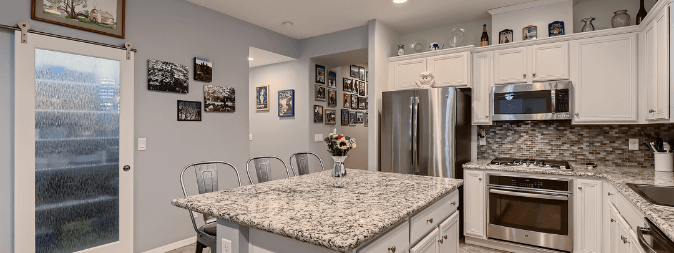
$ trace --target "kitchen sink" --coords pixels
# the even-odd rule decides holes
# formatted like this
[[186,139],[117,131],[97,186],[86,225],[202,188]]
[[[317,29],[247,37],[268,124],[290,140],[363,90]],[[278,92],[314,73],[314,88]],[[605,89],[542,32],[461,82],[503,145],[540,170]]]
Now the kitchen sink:
[[657,205],[661,205],[674,207],[674,187],[658,186],[653,185],[635,184],[628,183],[627,185],[633,190],[640,195],[650,202]]

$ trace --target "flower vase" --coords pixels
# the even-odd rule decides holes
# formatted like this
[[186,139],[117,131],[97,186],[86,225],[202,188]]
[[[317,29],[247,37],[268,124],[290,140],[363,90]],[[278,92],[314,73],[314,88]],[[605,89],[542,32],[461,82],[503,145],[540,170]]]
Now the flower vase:
[[344,163],[347,156],[332,156],[334,163],[333,167],[332,176],[334,179],[334,186],[338,188],[343,188],[346,175],[347,174],[346,169]]
[[628,26],[631,24],[631,18],[629,14],[628,15],[627,10],[619,10],[613,13],[615,14],[611,20],[613,28],[623,27]]

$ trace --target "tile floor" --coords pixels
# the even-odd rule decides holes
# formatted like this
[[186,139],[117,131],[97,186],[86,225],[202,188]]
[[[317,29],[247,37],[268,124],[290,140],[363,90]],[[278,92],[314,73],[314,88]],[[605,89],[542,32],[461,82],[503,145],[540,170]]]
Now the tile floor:
[[[460,246],[460,252],[458,253],[506,253],[506,251],[494,250],[478,246],[461,243]],[[195,244],[191,244],[182,248],[167,252],[168,253],[194,253],[196,245]],[[210,253],[210,249],[206,249],[203,253]]]

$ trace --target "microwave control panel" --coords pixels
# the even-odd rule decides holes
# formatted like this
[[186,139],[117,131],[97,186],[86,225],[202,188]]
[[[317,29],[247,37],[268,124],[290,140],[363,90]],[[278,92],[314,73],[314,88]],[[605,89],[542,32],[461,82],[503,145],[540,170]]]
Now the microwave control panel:
[[570,102],[569,97],[569,89],[558,89],[560,90],[556,90],[556,95],[555,93],[556,99],[556,112],[559,113],[568,113],[570,110],[569,106]]

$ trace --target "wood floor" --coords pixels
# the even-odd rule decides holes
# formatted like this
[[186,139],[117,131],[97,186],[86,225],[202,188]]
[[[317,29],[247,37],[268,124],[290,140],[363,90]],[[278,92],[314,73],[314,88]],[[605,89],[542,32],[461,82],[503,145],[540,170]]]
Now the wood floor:
[[[460,253],[506,253],[506,251],[504,251],[494,250],[478,246],[461,243],[460,246]],[[168,253],[195,253],[196,244],[192,244],[182,248],[167,252]],[[204,253],[210,253],[210,249],[206,249],[205,248]]]

